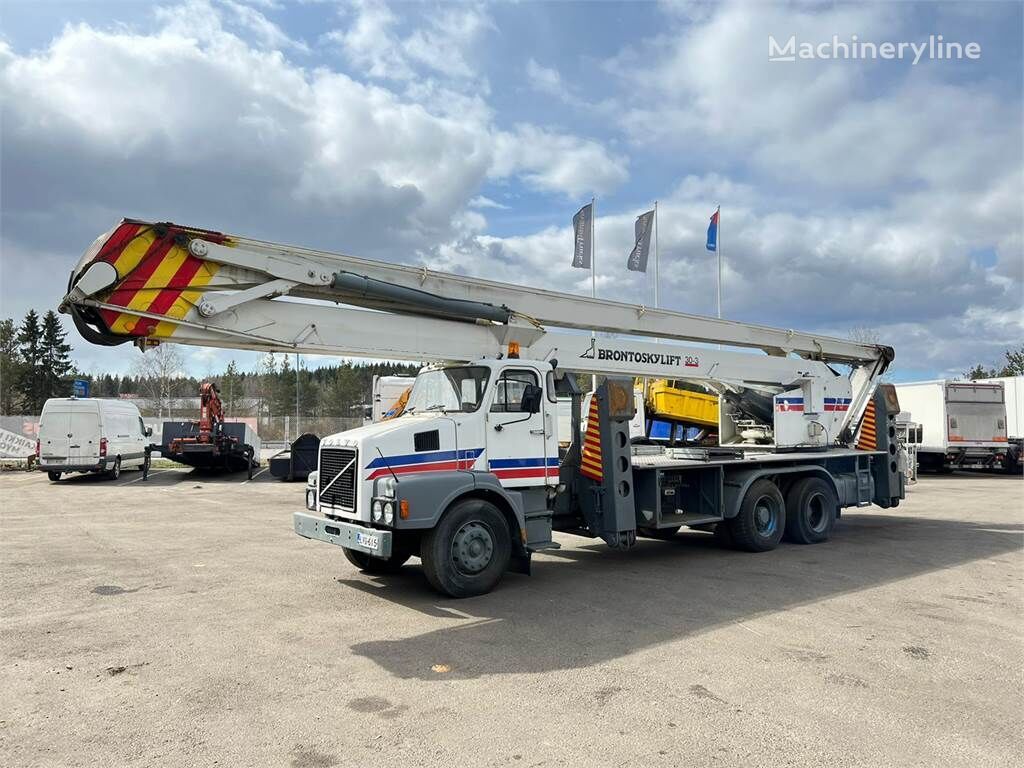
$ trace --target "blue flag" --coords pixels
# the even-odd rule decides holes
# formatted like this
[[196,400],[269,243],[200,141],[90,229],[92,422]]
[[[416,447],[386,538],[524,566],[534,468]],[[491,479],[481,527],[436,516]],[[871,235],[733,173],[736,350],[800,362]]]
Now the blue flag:
[[707,250],[713,252],[717,250],[718,236],[718,231],[720,207],[711,217],[709,226],[707,232],[707,239],[706,246]]

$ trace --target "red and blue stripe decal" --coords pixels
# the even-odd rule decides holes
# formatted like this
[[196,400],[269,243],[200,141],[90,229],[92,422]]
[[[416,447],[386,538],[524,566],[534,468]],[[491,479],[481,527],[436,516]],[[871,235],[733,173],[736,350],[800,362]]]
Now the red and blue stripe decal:
[[424,472],[462,470],[469,470],[473,468],[477,459],[483,452],[483,448],[454,451],[434,451],[404,455],[374,458],[365,468],[371,472],[364,479],[371,480],[393,473],[397,475]]
[[557,477],[559,462],[557,458],[519,458],[495,459],[488,462],[490,472],[500,479],[545,479],[549,477]]
[[[804,405],[804,399],[800,397],[777,396],[775,399],[775,410],[778,412],[802,412],[805,410]],[[826,397],[824,400],[824,412],[844,412],[849,410],[851,398],[832,398]]]

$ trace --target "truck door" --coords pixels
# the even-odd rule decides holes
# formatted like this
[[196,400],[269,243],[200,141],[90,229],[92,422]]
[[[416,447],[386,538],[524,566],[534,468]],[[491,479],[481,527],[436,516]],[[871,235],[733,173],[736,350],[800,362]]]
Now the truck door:
[[65,463],[69,455],[70,433],[70,411],[52,409],[46,408],[41,419],[39,436],[41,461],[45,463]]
[[947,404],[948,438],[951,444],[1004,443],[1007,439],[1004,394],[1002,385],[964,383],[948,383],[946,395]]
[[554,413],[555,406],[543,395],[539,412],[531,413],[523,409],[523,397],[528,386],[541,387],[542,383],[536,370],[525,368],[504,368],[495,384],[493,397],[487,416],[487,445],[488,469],[507,487],[527,487],[557,482],[557,449],[552,453],[550,445],[555,438]]
[[99,460],[99,444],[101,429],[99,414],[97,410],[86,408],[74,408],[69,414],[68,435],[69,443],[68,447],[70,464],[91,464]]

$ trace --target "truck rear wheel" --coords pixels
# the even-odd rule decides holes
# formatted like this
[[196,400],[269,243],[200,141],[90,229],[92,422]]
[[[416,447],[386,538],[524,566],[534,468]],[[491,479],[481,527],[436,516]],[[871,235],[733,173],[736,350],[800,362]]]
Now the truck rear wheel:
[[732,541],[737,548],[753,552],[769,551],[777,546],[783,534],[786,522],[785,504],[781,493],[775,484],[770,480],[763,478],[754,482],[746,492],[737,516],[728,521]]
[[409,558],[410,554],[397,549],[389,558],[379,558],[360,551],[343,548],[343,553],[347,560],[361,571],[372,574],[395,574]]
[[443,516],[437,526],[422,537],[421,554],[425,576],[435,589],[452,597],[460,598],[484,594],[492,590],[500,580],[509,563],[511,552],[511,536],[505,517],[498,508],[489,502],[479,499],[465,499],[454,504]]
[[56,482],[60,480],[62,472],[58,471],[48,471],[47,474],[48,477],[51,482]]
[[835,493],[830,484],[820,477],[807,477],[796,482],[786,494],[786,509],[785,532],[787,540],[801,544],[812,544],[822,542],[828,539],[834,526],[838,504]]

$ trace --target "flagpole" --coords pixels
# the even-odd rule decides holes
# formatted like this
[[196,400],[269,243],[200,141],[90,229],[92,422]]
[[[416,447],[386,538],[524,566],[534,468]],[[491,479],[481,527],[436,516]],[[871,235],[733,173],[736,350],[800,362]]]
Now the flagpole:
[[658,201],[656,200],[654,204],[654,225],[655,247],[655,275],[654,298],[654,306],[656,309],[660,307],[659,300],[659,258],[658,235]]
[[722,316],[722,268],[721,225],[720,204],[716,210],[718,222],[717,223],[716,243],[718,275],[717,286],[717,315],[720,320]]
[[[596,197],[592,197],[591,208],[591,236],[590,240],[591,248],[592,298],[596,300]],[[596,374],[592,374],[592,391],[596,393]],[[592,349],[596,340],[596,332],[592,330]]]

